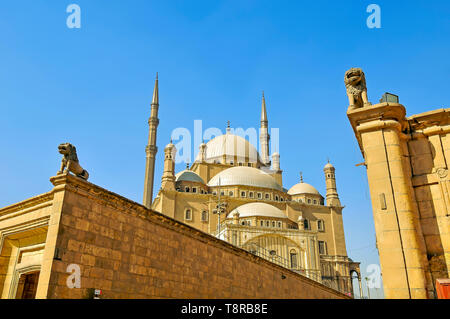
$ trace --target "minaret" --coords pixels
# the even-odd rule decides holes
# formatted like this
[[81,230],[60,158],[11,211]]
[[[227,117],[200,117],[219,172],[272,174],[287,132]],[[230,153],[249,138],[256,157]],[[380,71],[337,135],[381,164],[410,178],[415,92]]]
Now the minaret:
[[159,103],[158,82],[158,74],[157,72],[155,83],[152,102],[151,105],[151,113],[150,117],[148,121],[149,127],[149,134],[148,143],[146,147],[146,160],[145,179],[143,201],[145,207],[150,208],[152,203],[153,189],[154,177],[155,161],[157,150],[156,142],[157,134],[157,128],[159,123],[158,114]]
[[165,155],[164,160],[164,169],[162,177],[161,188],[167,190],[175,190],[175,173],[174,175],[175,162],[176,148],[172,141],[165,147],[164,151]]
[[270,137],[268,133],[268,121],[267,117],[266,104],[264,95],[264,91],[263,90],[262,97],[262,105],[261,118],[260,139],[260,154],[263,164],[267,166],[270,165],[269,150],[269,141]]
[[202,143],[199,148],[200,150],[200,162],[202,162],[202,163],[206,161],[206,150],[207,146],[204,142],[203,140]]
[[280,171],[280,157],[279,153],[276,152],[272,154],[272,169],[277,172]]
[[326,200],[327,206],[330,206],[341,207],[341,204],[338,195],[336,185],[335,173],[335,169],[333,165],[328,162],[325,166],[324,169],[325,176],[326,182]]

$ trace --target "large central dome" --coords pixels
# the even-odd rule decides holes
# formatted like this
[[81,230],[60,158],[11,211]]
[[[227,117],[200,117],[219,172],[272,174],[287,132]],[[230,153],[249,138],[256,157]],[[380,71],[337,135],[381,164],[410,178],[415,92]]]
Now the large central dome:
[[259,169],[243,166],[239,166],[226,169],[216,175],[209,181],[208,186],[212,187],[219,186],[224,186],[241,185],[257,187],[273,189],[283,191],[282,187],[279,185],[273,177]]
[[254,202],[255,203],[250,203],[242,205],[236,208],[228,214],[227,218],[233,218],[235,212],[238,212],[241,218],[244,217],[251,217],[255,216],[283,218],[289,218],[279,209],[271,205],[266,203]]
[[[238,163],[239,162],[257,162],[259,159],[259,155],[257,150],[249,141],[242,137],[228,133],[223,135],[218,136],[211,140],[206,145],[205,161],[209,163],[222,163],[225,156],[225,158],[227,163],[232,162]],[[200,154],[198,154],[196,161],[200,161]]]

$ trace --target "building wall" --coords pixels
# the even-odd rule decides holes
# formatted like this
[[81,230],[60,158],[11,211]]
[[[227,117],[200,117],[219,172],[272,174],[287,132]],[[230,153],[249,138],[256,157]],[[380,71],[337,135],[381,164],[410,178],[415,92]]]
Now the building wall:
[[[52,178],[54,185],[52,204],[49,209],[49,220],[43,260],[49,261],[42,264],[42,272],[48,273],[48,279],[40,274],[37,297],[42,298],[87,298],[93,289],[102,289],[104,298],[347,298],[344,295],[313,281],[269,262],[168,217],[150,210],[134,202],[70,175],[62,175]],[[79,265],[81,273],[81,288],[68,288],[67,283],[70,273],[66,271],[71,264]],[[0,231],[6,224],[13,225],[14,215],[21,210],[19,206],[0,210]],[[9,257],[6,249],[2,258]],[[30,214],[25,220],[32,220]]]
[[450,144],[448,134],[450,127],[449,109],[443,109],[406,117],[406,109],[399,103],[381,103],[349,111],[348,115],[365,160],[371,196],[377,241],[377,245],[380,257],[385,294],[386,298],[434,298],[434,283],[437,278],[448,278],[450,267],[450,195],[450,181],[448,173],[448,162],[450,158]]

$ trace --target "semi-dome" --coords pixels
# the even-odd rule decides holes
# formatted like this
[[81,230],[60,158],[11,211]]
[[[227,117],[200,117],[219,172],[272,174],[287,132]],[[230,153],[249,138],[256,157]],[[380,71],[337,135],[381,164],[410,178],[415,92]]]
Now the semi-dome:
[[251,217],[255,216],[262,217],[287,218],[289,218],[281,210],[276,207],[266,203],[256,202],[245,204],[238,207],[233,210],[228,214],[227,218],[233,218],[235,212],[238,212],[240,218],[245,217]]
[[276,181],[273,177],[259,169],[251,167],[242,166],[239,166],[226,169],[216,175],[209,181],[208,186],[212,187],[219,186],[242,185],[257,187],[273,189],[277,190],[282,191],[282,188]]
[[288,192],[289,195],[308,194],[311,194],[320,195],[320,194],[316,188],[309,184],[302,182],[291,187]]
[[205,183],[201,177],[199,175],[192,171],[188,170],[184,170],[176,174],[175,177],[176,182],[180,181],[197,182],[204,184],[206,184]]
[[[249,141],[244,138],[240,136],[228,133],[227,134],[221,135],[214,138],[207,143],[206,144],[206,148],[205,161],[211,163],[218,162],[222,162],[224,155],[227,161],[235,161],[235,156],[238,162],[244,162],[246,158],[251,162],[255,162],[259,160],[259,155],[257,150]],[[196,161],[201,161],[201,154],[197,154]]]

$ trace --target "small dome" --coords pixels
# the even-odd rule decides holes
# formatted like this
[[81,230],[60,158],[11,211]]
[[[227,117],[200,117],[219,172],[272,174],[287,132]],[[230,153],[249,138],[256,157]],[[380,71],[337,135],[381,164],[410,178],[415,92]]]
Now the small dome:
[[175,147],[175,145],[171,142],[165,146],[165,150],[170,149],[174,149]]
[[[259,160],[259,155],[257,150],[249,141],[244,138],[240,136],[229,133],[215,137],[206,144],[206,148],[205,161],[209,163],[213,163],[217,161],[221,162],[224,156],[226,157],[227,161],[234,161],[235,155],[237,158],[237,162],[241,161],[244,162],[245,158],[255,162]],[[195,161],[201,161],[201,154],[199,153]]]
[[330,168],[334,168],[334,166],[332,164],[328,162],[324,167],[324,169]]
[[204,184],[206,184],[205,183],[201,177],[199,175],[192,171],[188,170],[185,170],[180,172],[175,175],[176,182],[183,181],[194,182],[198,182]]
[[232,218],[235,212],[238,212],[240,218],[245,217],[260,216],[264,217],[285,218],[289,218],[281,210],[276,207],[266,203],[256,202],[245,204],[238,207],[233,210],[228,214],[227,218]]
[[242,185],[249,186],[265,188],[273,189],[277,190],[282,191],[282,188],[276,181],[273,177],[259,169],[251,167],[243,166],[238,166],[236,167],[228,168],[214,176],[207,185],[212,187],[219,186],[219,179],[220,181],[220,186]]
[[311,194],[320,195],[316,188],[309,184],[301,182],[295,185],[289,189],[288,194],[290,195],[307,194]]

